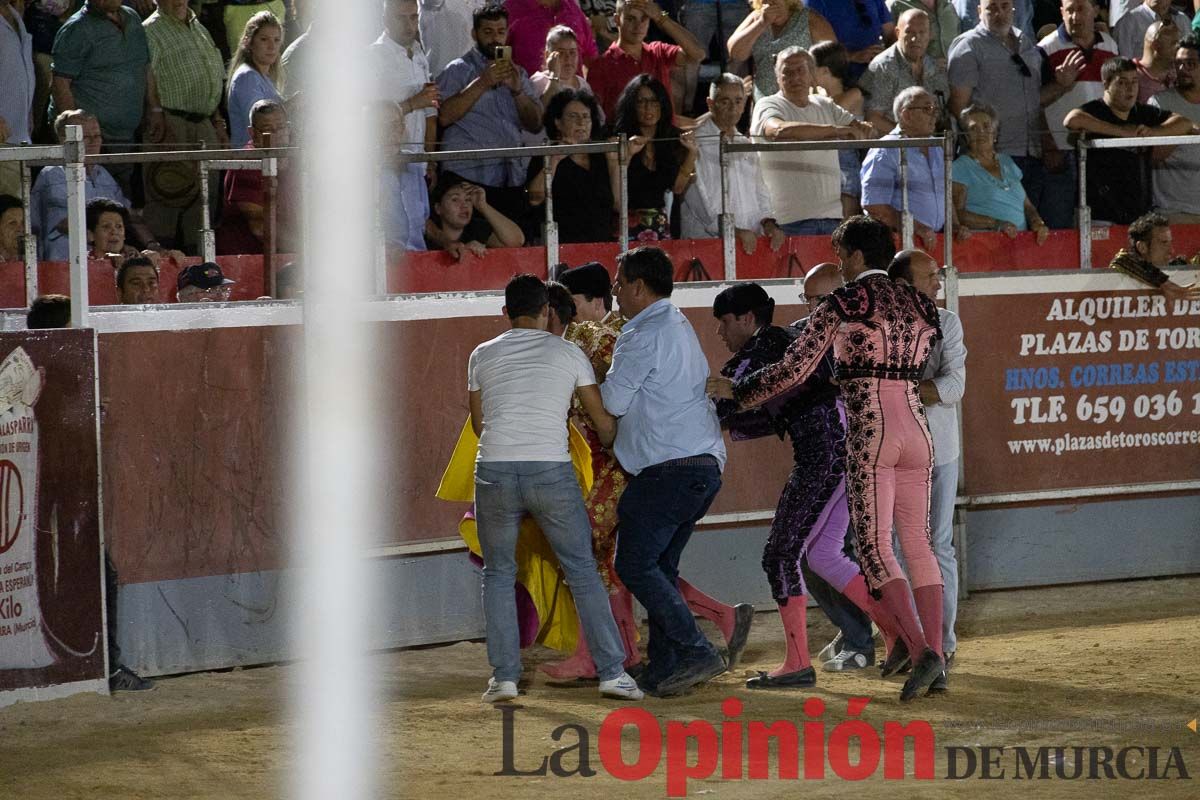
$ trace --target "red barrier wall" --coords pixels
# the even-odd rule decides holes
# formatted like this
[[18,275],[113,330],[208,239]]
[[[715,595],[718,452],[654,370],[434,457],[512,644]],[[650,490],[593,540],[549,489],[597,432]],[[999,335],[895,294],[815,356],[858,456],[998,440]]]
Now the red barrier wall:
[[[389,266],[388,289],[394,293],[452,292],[501,289],[512,275],[519,272],[546,275],[544,247],[490,249],[482,259],[467,253],[459,263],[444,252],[410,253],[404,260]],[[967,241],[954,243],[955,266],[962,272],[1075,269],[1078,265],[1078,234],[1074,231],[1054,231],[1041,247],[1029,232],[1012,239],[997,233],[976,233]],[[737,277],[744,280],[798,277],[820,261],[835,261],[827,236],[791,237],[779,252],[772,252],[763,239],[752,256],[738,251]],[[720,239],[667,241],[659,244],[676,260],[678,280],[696,280],[688,274],[692,258],[699,259],[711,280],[723,280],[724,272]],[[226,275],[235,281],[233,300],[249,300],[264,295],[261,255],[221,256],[217,259]],[[573,265],[596,260],[615,272],[616,243],[562,245],[559,252],[562,262]],[[109,262],[94,260],[89,265],[89,292],[92,305],[116,304],[115,274]],[[24,307],[24,265],[18,262],[0,263],[0,308]],[[1093,265],[1103,268],[1127,241],[1127,227],[1115,226],[1093,230]],[[42,262],[39,266],[39,286],[41,293],[70,293],[67,266],[65,262]],[[1200,225],[1172,227],[1175,252],[1189,259],[1200,252]],[[174,301],[174,288],[180,265],[164,260],[160,280],[161,302]],[[277,264],[288,263],[292,256],[277,256]],[[199,263],[199,258],[188,258],[184,264]]]

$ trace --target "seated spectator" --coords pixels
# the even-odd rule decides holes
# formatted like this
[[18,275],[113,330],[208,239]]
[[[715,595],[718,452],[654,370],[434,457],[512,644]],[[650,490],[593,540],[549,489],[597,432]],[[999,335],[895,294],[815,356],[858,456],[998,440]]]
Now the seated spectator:
[[[1136,66],[1127,58],[1115,57],[1106,62],[1102,70],[1104,94],[1101,99],[1088,102],[1067,114],[1063,124],[1069,131],[1101,138],[1183,135],[1191,132],[1192,124],[1187,118],[1154,106],[1137,103],[1139,83]],[[1094,220],[1127,225],[1151,209],[1152,199],[1148,149],[1099,149],[1089,155],[1087,175],[1087,200]]]
[[[809,93],[815,82],[816,61],[808,51],[799,47],[789,47],[778,53],[775,68],[778,92],[755,103],[750,133],[774,141],[813,141],[843,139],[866,139],[876,135],[870,125],[859,121],[829,98]],[[831,233],[841,221],[843,210],[841,195],[842,182],[839,158],[836,149],[805,152],[763,152],[760,157],[763,178],[771,197],[771,207],[780,226],[787,235],[819,235]]]
[[1190,24],[1187,16],[1181,12],[1172,8],[1172,0],[1145,0],[1142,4],[1121,16],[1113,29],[1113,34],[1117,44],[1119,55],[1129,59],[1136,58],[1143,50],[1145,32],[1152,23],[1159,21],[1174,25],[1178,28],[1181,38],[1190,34]]
[[[664,86],[672,86],[671,72],[674,67],[703,61],[708,53],[690,32],[677,22],[653,0],[617,0],[615,18],[618,31],[618,39],[589,66],[589,80],[606,118],[614,119],[618,100],[632,79],[641,74],[649,74]],[[645,42],[651,21],[676,44],[657,41]]]
[[126,230],[129,219],[129,211],[119,203],[105,198],[98,198],[87,203],[86,220],[90,258],[101,259],[116,257],[123,259],[139,255],[137,248],[126,243]]
[[243,148],[250,142],[250,110],[260,100],[282,101],[278,89],[281,82],[279,62],[282,38],[282,27],[275,15],[268,11],[261,11],[249,19],[230,63],[227,98],[231,144],[235,148]]
[[1139,82],[1138,103],[1148,103],[1150,98],[1173,85],[1175,79],[1174,58],[1181,37],[1178,30],[1173,24],[1156,21],[1146,29],[1142,54],[1137,58],[1133,59],[1138,72]]
[[229,302],[234,281],[225,277],[219,265],[213,262],[205,262],[186,267],[179,272],[177,280],[177,302],[182,303],[205,302]]
[[1021,170],[1026,194],[1052,226],[1068,225],[1073,210],[1069,195],[1058,183],[1051,189],[1041,157],[1045,125],[1041,102],[1043,56],[1032,35],[1014,24],[1013,0],[981,0],[978,5],[981,22],[954,41],[949,55],[948,76],[950,88],[949,111],[956,116],[969,105],[985,104],[994,108],[1002,122],[997,150],[1011,156]]
[[634,241],[657,241],[671,238],[669,215],[666,196],[668,192],[683,195],[693,174],[697,155],[697,146],[691,133],[682,134],[672,123],[670,99],[664,85],[647,73],[636,77],[626,86],[617,103],[614,121],[614,132],[628,135],[630,158],[627,169],[629,220],[629,238]]
[[[1172,224],[1200,224],[1200,145],[1178,147],[1172,146],[1157,147],[1152,149],[1154,208],[1169,219]],[[1193,133],[1200,131],[1200,39],[1192,35],[1181,43],[1176,52],[1175,67],[1177,74],[1175,87],[1152,98],[1149,104],[1185,117],[1193,123]]]
[[945,100],[949,92],[948,77],[945,68],[927,52],[930,39],[930,16],[922,10],[914,9],[903,12],[896,25],[897,41],[871,61],[860,81],[863,91],[867,93],[865,119],[882,134],[892,130],[896,123],[892,116],[892,105],[900,91],[913,86],[925,88],[937,101],[939,120],[945,112]]
[[[50,261],[66,261],[69,253],[67,191],[65,167],[51,164],[42,169],[32,187],[30,200],[31,228],[38,240],[40,259]],[[55,119],[54,130],[60,142],[65,141],[67,125],[78,125],[82,127],[85,156],[100,154],[103,141],[98,120],[92,115],[80,110],[66,110]],[[117,182],[103,166],[85,163],[84,185],[86,201],[106,197],[128,208],[129,203]]]
[[900,19],[908,10],[919,10],[929,15],[930,27],[929,42],[927,52],[943,70],[945,69],[951,44],[962,30],[962,21],[950,0],[893,0],[886,0],[886,5],[897,28],[897,42],[900,38]]
[[159,291],[159,270],[150,259],[139,256],[126,259],[117,271],[116,278],[118,297],[120,304],[147,304],[160,302]]
[[1170,300],[1200,300],[1200,283],[1183,286],[1170,279],[1169,275],[1162,270],[1171,262],[1172,238],[1168,220],[1160,214],[1150,213],[1137,218],[1129,227],[1128,234],[1130,247],[1119,251],[1110,264],[1110,268],[1128,275],[1143,283],[1156,288]]
[[[619,197],[619,165],[616,153],[593,153],[549,157],[549,171],[552,176],[553,211],[561,243],[605,242],[613,240],[613,218],[615,198]],[[594,97],[586,92],[567,89],[556,94],[546,108],[545,127],[551,142],[565,144],[581,144],[600,139],[601,128],[599,107]],[[546,159],[536,158],[531,160],[527,185],[531,204],[538,208],[545,202]]]
[[0,194],[0,263],[23,260],[24,211],[20,198],[5,194]]
[[[581,65],[580,50],[577,34],[568,27],[562,25],[551,28],[546,38],[541,69],[531,75],[530,80],[537,92],[543,108],[547,108],[554,95],[561,91],[569,89],[594,94],[590,86],[579,70]],[[605,120],[601,112],[599,123],[603,125]]]
[[1073,226],[1078,184],[1076,156],[1062,121],[1069,111],[1102,96],[1101,68],[1107,60],[1117,55],[1117,45],[1108,34],[1097,28],[1097,0],[1062,0],[1062,24],[1040,40],[1039,47],[1044,56],[1040,99],[1050,136],[1043,136],[1043,162],[1046,174],[1047,200],[1055,196],[1055,202],[1042,202],[1043,217],[1051,228],[1067,228]]
[[[835,41],[824,41],[816,44],[809,50],[816,64],[815,83],[819,93],[829,98],[859,121],[863,121],[865,98],[863,92],[855,84],[849,73],[846,47]],[[862,159],[862,151],[851,149],[838,150],[839,165],[841,173],[841,198],[844,218],[863,213],[859,203],[861,192],[860,174]]]
[[430,250],[444,250],[459,261],[468,250],[480,259],[489,247],[521,247],[525,241],[521,227],[490,205],[484,189],[451,172],[443,172],[431,195],[431,216],[425,227],[426,246]]
[[591,24],[576,0],[506,0],[505,5],[509,15],[509,44],[513,47],[512,60],[532,75],[543,65],[543,53],[550,30],[556,27],[565,27],[574,33],[583,63],[591,63],[598,55],[595,39],[591,35]]
[[38,297],[31,303],[26,320],[28,330],[70,328],[70,298],[60,294],[46,294]]
[[962,225],[970,229],[999,231],[1014,239],[1019,231],[1034,230],[1038,245],[1045,243],[1049,229],[1025,194],[1019,169],[1011,157],[997,152],[995,146],[999,122],[992,108],[985,106],[970,106],[960,115],[959,125],[966,135],[968,151],[953,162],[953,200],[958,219]]
[[[723,73],[711,84],[708,100],[709,116],[693,133],[700,149],[696,164],[696,178],[685,194],[681,210],[681,233],[684,238],[709,238],[719,236],[719,216],[722,211],[722,183],[719,146],[722,139],[728,142],[750,142],[736,127],[746,105],[746,90],[742,79],[730,73]],[[749,255],[756,251],[759,235],[769,236],[772,251],[779,251],[787,238],[775,221],[769,193],[762,179],[758,152],[730,153],[728,170],[729,210],[733,217],[735,233],[743,251]]]
[[[945,205],[945,173],[943,147],[938,146],[908,149],[908,206],[912,215],[914,236],[926,250],[931,251],[936,247],[936,233],[943,230],[946,222]],[[876,148],[868,152],[862,170],[862,207],[872,216],[885,222],[895,230],[900,232],[902,204],[899,149]],[[923,138],[933,136],[937,109],[934,98],[923,88],[914,86],[900,92],[894,103],[893,114],[899,121],[897,127],[881,139]],[[955,219],[955,227],[960,238],[968,237],[970,232],[958,226]]]
[[833,29],[825,18],[805,5],[801,0],[751,0],[752,13],[746,17],[730,37],[728,43],[730,58],[737,61],[743,61],[753,56],[754,98],[756,102],[779,91],[775,70],[778,54],[785,49],[795,47],[807,49],[819,41],[837,41]]
[[[215,234],[217,254],[248,254],[263,252],[266,214],[266,184],[260,170],[254,169],[229,170],[225,176],[225,201]],[[299,197],[292,169],[285,160],[279,163],[276,196],[276,253],[295,253],[299,242],[295,210]],[[270,134],[273,147],[288,147],[290,131],[287,114],[282,103],[271,100],[259,100],[250,111],[250,142],[246,149],[257,149],[264,146],[266,136]]]
[[[435,78],[442,101],[437,116],[444,129],[443,150],[519,147],[522,143],[522,130],[533,133],[541,130],[543,110],[536,91],[525,70],[510,59],[501,57],[508,38],[508,13],[502,5],[490,4],[474,12],[472,34],[477,46],[453,61]],[[455,173],[486,190],[489,203],[510,219],[523,222],[529,210],[524,190],[528,158],[509,158],[454,162]]]
[[851,76],[857,78],[864,72],[867,64],[887,46],[896,41],[895,25],[883,0],[806,0],[809,6],[830,22],[838,41],[847,47]]

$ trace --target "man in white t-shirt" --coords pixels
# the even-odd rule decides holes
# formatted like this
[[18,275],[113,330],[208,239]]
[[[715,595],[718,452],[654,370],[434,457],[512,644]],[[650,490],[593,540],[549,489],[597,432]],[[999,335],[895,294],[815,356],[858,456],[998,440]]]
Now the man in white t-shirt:
[[611,445],[617,428],[614,418],[605,411],[592,367],[580,348],[546,331],[549,309],[547,286],[534,275],[525,274],[513,277],[505,288],[505,307],[512,329],[474,349],[468,364],[468,387],[472,427],[480,438],[475,477],[475,513],[483,561],[483,595],[488,657],[494,672],[482,700],[489,702],[516,699],[521,667],[518,624],[514,592],[517,567],[515,557],[519,525],[525,513],[532,516],[555,551],[572,592],[582,627],[593,657],[603,696],[637,701],[644,695],[622,668],[625,651],[592,552],[590,523],[568,451],[567,416],[572,396],[577,393],[603,444]]
[[[772,142],[839,140],[874,138],[876,134],[871,126],[855,118],[829,98],[810,94],[815,82],[816,64],[810,53],[797,45],[779,51],[774,65],[780,91],[756,103],[750,130],[752,136],[761,136]],[[771,195],[773,218],[787,235],[820,235],[832,233],[842,220],[841,179],[838,151],[833,149],[807,152],[761,152],[760,159],[763,179]]]
[[[1172,224],[1200,224],[1200,145],[1158,147],[1152,153],[1153,171],[1153,196],[1155,209],[1166,216]],[[1153,96],[1148,103],[1191,119],[1194,131],[1200,127],[1200,38],[1188,37],[1181,42],[1175,54],[1176,83],[1173,88]]]

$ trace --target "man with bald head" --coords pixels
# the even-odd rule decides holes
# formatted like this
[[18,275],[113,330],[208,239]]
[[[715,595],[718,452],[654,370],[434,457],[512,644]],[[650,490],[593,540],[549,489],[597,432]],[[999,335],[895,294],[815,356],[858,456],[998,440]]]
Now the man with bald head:
[[1177,27],[1173,24],[1156,21],[1148,27],[1144,36],[1143,51],[1139,58],[1133,59],[1138,71],[1139,86],[1138,103],[1148,103],[1151,97],[1165,90],[1174,82],[1176,75],[1174,61],[1176,50],[1182,37]]
[[[958,567],[952,538],[954,511],[959,469],[958,405],[965,391],[965,365],[966,353],[961,322],[956,314],[944,308],[937,308],[944,338],[934,343],[919,386],[919,391],[933,442],[933,462],[930,510],[930,530],[932,546],[944,581],[942,635],[946,671],[931,685],[930,692],[946,691],[946,679],[956,648],[954,628],[957,607]],[[935,301],[941,288],[943,271],[932,257],[920,250],[903,250],[894,257],[887,272],[895,280],[907,283]]]
[[860,81],[860,87],[867,95],[864,111],[866,120],[883,135],[897,125],[892,106],[897,95],[905,89],[916,85],[925,89],[936,99],[939,120],[944,112],[945,100],[949,92],[948,80],[944,62],[940,63],[929,52],[931,40],[931,17],[924,10],[914,8],[903,12],[897,20],[897,41],[873,59]]

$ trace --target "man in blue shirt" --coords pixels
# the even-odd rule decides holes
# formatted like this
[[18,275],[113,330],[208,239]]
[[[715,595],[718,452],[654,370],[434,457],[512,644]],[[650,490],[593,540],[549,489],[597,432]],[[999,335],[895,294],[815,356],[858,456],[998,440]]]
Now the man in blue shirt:
[[612,364],[601,390],[605,408],[620,420],[613,450],[631,479],[617,506],[620,530],[615,566],[619,577],[649,613],[648,665],[639,682],[646,691],[663,696],[678,694],[725,671],[725,661],[699,629],[676,585],[680,557],[698,520],[703,517],[719,489],[726,453],[714,406],[705,393],[709,369],[695,333],[685,316],[671,303],[673,265],[662,249],[641,246],[618,257],[619,268],[613,291],[622,312],[629,319],[616,342]]
[[[924,147],[908,149],[908,200],[913,219],[913,235],[928,249],[933,250],[937,243],[936,233],[942,231],[945,225],[945,171],[943,147]],[[876,148],[868,151],[861,170],[862,193],[860,202],[869,215],[883,221],[897,231],[901,226],[902,199],[899,150]],[[881,139],[924,138],[933,136],[939,106],[924,88],[913,86],[902,91],[894,100],[893,110],[899,125]]]

